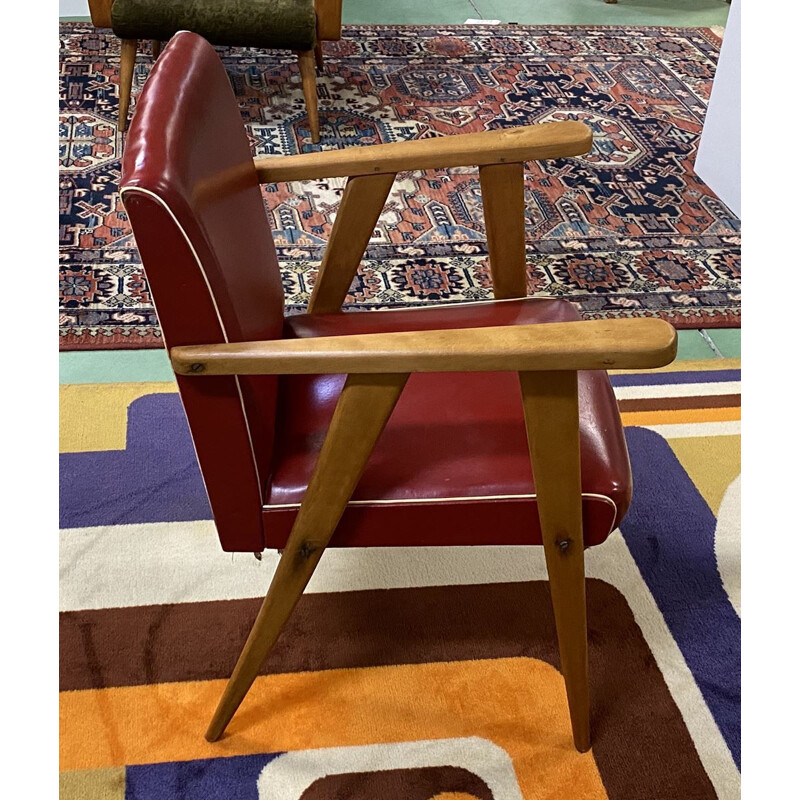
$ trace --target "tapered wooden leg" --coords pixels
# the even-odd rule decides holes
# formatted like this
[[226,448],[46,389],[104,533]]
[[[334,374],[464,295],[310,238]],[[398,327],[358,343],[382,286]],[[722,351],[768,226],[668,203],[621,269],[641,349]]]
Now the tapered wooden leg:
[[317,102],[316,84],[315,61],[314,50],[297,52],[302,81],[302,85],[313,143],[317,143],[320,139],[320,133]]
[[309,580],[342,515],[377,440],[391,413],[407,379],[407,374],[348,375],[320,453],[317,464],[275,574],[259,613],[206,733],[207,741],[215,741],[220,737],[251,686],[264,660],[270,651]]
[[317,40],[314,50],[315,57],[317,69],[322,72],[324,65],[322,42]]
[[530,454],[536,488],[537,500],[560,652],[561,670],[565,681],[575,747],[582,753],[591,747],[588,680],[588,656],[581,493],[577,381],[577,372],[520,372]]
[[161,50],[161,40],[152,40],[151,43],[152,55],[153,61],[157,60],[160,54]]
[[137,40],[133,39],[121,40],[121,53],[119,87],[118,126],[118,131],[123,132],[127,129],[128,113],[131,93],[133,73],[137,49]]

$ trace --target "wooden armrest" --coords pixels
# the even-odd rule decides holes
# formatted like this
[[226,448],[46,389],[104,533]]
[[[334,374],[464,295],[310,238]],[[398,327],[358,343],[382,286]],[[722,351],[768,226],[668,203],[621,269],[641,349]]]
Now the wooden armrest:
[[635,318],[631,319],[587,321],[462,329],[383,333],[178,347],[171,348],[170,355],[175,372],[182,375],[392,373],[456,371],[539,371],[654,368],[670,363],[676,354],[677,336],[671,325],[659,319]]
[[592,145],[591,128],[577,121],[563,121],[467,134],[325,151],[281,157],[272,156],[256,158],[254,162],[261,183],[269,183],[322,178],[345,177],[405,171],[523,162],[533,160],[574,156],[588,152]]

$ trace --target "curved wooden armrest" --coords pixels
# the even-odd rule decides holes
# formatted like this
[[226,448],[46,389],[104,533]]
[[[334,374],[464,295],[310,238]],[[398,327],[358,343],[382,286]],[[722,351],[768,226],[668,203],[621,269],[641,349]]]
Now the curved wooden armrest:
[[179,347],[171,348],[170,355],[175,373],[183,375],[332,374],[347,373],[392,373],[458,371],[549,371],[621,368],[630,369],[659,367],[671,362],[676,354],[677,336],[671,325],[658,318],[622,319],[479,328],[367,334]]
[[253,160],[261,183],[268,183],[325,178],[358,176],[405,171],[524,162],[534,160],[574,156],[588,152],[592,145],[592,129],[576,120],[538,124],[506,129],[409,141],[349,148],[281,157],[261,157]]

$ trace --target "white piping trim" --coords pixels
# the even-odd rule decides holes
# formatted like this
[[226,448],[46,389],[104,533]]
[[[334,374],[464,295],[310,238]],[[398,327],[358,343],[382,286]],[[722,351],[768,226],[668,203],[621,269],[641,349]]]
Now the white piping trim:
[[[434,498],[353,500],[348,501],[348,506],[392,505],[409,505],[464,502],[510,500],[534,500],[538,497],[535,493],[525,494],[450,497]],[[605,495],[595,493],[581,492],[582,498],[604,501],[613,507],[613,521],[617,518],[618,507],[613,499]],[[299,508],[302,503],[285,503],[281,504],[263,504],[263,510],[281,510]],[[608,536],[614,530],[613,525],[608,532]]]
[[[432,503],[481,501],[496,500],[537,499],[536,493],[522,494],[495,495],[481,496],[466,496],[434,498],[413,498],[354,500],[349,500],[348,505],[369,505],[374,504],[379,505]],[[582,493],[582,498],[598,499],[607,502],[613,506],[616,513],[617,506],[613,499],[605,495],[594,493]],[[263,508],[268,509],[300,508],[301,502],[296,503],[264,504]]]
[[[230,342],[212,289],[205,270],[193,244],[185,230],[172,210],[160,196],[150,190],[139,187],[124,187],[119,191],[124,203],[124,193],[129,192],[139,192],[153,198],[167,211],[189,247],[204,281],[226,343]],[[263,500],[264,484],[262,483],[253,444],[252,435],[244,403],[238,374],[234,377],[240,402],[255,472],[258,484],[259,493]],[[165,346],[167,340],[164,336]]]
[[[486,500],[536,500],[536,493],[530,494],[505,494],[469,495],[462,497],[422,497],[373,500],[351,500],[346,504],[350,506],[368,506],[417,505],[423,503],[467,503]],[[608,495],[591,492],[581,492],[581,497],[593,500],[600,500],[611,505],[614,510],[614,517],[617,517],[617,505]],[[263,508],[272,511],[276,509],[293,508],[299,508],[303,503],[265,503]]]

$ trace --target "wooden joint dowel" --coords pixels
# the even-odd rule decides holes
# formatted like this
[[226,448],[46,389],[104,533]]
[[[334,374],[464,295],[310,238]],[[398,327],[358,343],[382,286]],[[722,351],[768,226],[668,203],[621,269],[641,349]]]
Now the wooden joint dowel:
[[575,747],[582,753],[590,748],[590,712],[588,682],[588,649],[585,586],[577,372],[520,372],[520,379],[529,449],[559,646],[561,669],[565,682]]
[[349,289],[376,225],[396,175],[391,173],[348,178],[308,306],[308,313],[327,313],[339,311],[346,298]]
[[527,283],[525,249],[525,212],[523,163],[481,166],[479,171],[489,254],[489,261],[495,298],[502,299],[526,297]]

